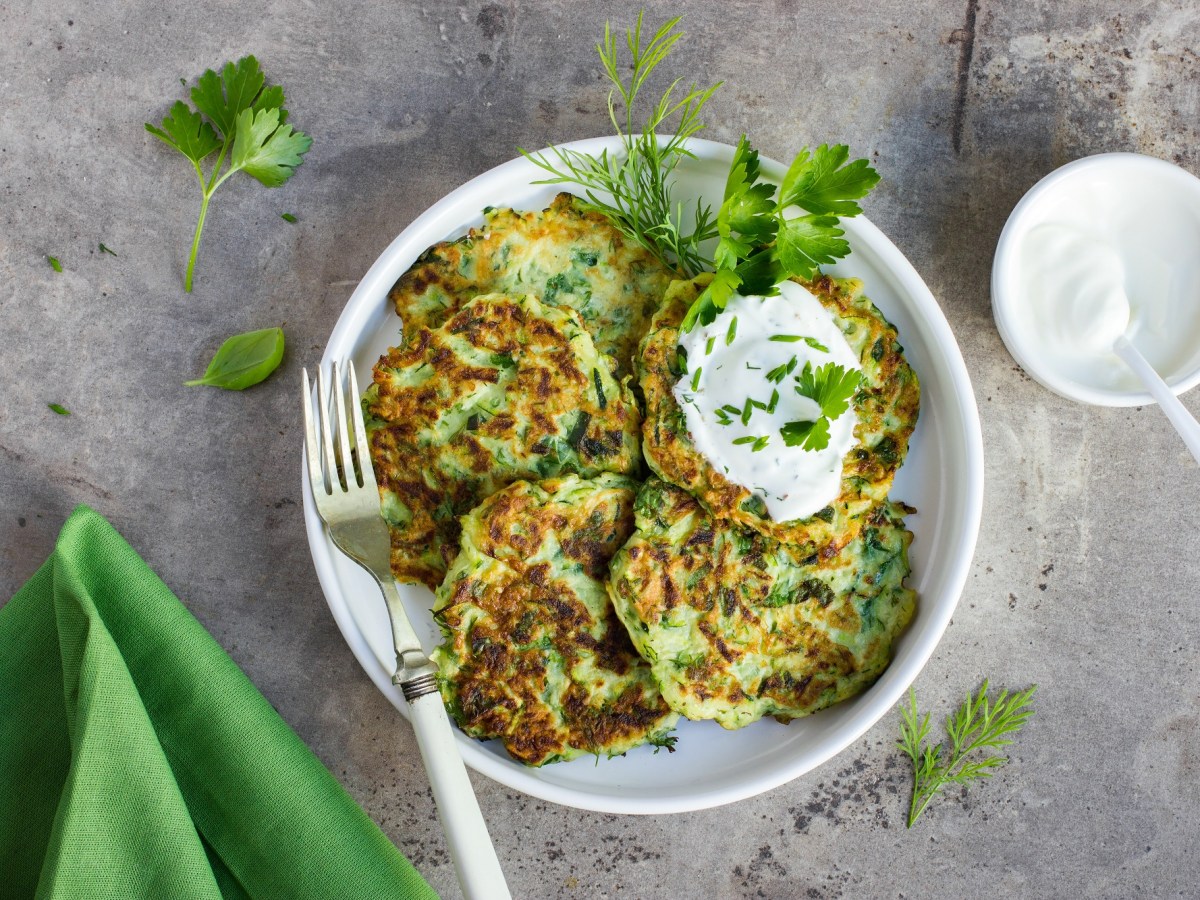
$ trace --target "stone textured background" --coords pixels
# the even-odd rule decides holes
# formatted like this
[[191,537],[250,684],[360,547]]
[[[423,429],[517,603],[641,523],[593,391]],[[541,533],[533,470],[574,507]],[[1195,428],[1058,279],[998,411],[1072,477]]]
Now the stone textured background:
[[[307,552],[299,503],[297,383],[301,366],[314,364],[356,281],[395,234],[451,188],[528,147],[608,133],[601,76],[592,48],[606,18],[628,24],[638,4],[366,2],[32,2],[0,2],[0,591],[6,599],[46,557],[70,508],[87,502],[112,520],[441,893],[458,895],[410,730],[360,671],[329,615]],[[746,130],[764,155],[789,159],[802,144],[842,140],[873,160],[885,179],[865,209],[917,267],[943,306],[973,376],[987,451],[985,517],[972,573],[954,622],[916,685],[923,705],[941,714],[985,675],[1005,685],[1041,684],[1037,711],[1001,777],[937,801],[914,831],[904,830],[909,772],[894,747],[894,714],[820,770],[763,796],[707,812],[646,819],[593,814],[534,801],[477,776],[474,781],[516,897],[1078,897],[1197,896],[1199,880],[1200,737],[1198,471],[1157,409],[1091,409],[1057,398],[1020,373],[1002,346],[989,313],[989,271],[995,240],[1012,205],[1045,172],[1083,154],[1134,149],[1200,172],[1200,9],[1192,3],[961,0],[647,3],[652,22],[683,13],[688,34],[670,63],[674,73],[728,82],[710,106],[708,137],[732,142]],[[276,192],[234,178],[215,199],[192,296],[180,288],[198,197],[186,163],[144,132],[205,68],[254,52],[315,145],[297,176]],[[290,345],[282,369],[246,394],[182,388],[227,334],[283,323]],[[48,400],[72,409],[69,419],[49,412]]]

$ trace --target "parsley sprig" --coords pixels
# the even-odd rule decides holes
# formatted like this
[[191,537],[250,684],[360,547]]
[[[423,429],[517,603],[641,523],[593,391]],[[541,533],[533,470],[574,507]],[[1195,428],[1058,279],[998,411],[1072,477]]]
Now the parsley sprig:
[[[195,110],[183,101],[176,102],[158,127],[146,122],[146,130],[185,156],[194,167],[203,196],[185,277],[185,291],[191,292],[196,259],[210,201],[215,191],[236,172],[243,171],[267,187],[278,187],[289,179],[312,144],[311,138],[287,125],[288,111],[283,107],[284,93],[280,86],[264,86],[265,78],[254,55],[226,63],[220,75],[209,68],[190,91]],[[207,177],[200,163],[218,151],[216,160]],[[228,157],[228,168],[222,170]]]
[[[777,295],[780,282],[792,277],[810,279],[818,273],[818,267],[848,255],[850,248],[838,223],[839,217],[851,217],[862,213],[858,202],[879,182],[879,175],[864,158],[850,161],[847,145],[821,145],[814,150],[804,147],[794,159],[779,187],[761,180],[759,156],[744,134],[737,145],[716,222],[719,237],[713,259],[716,270],[712,281],[694,302],[680,328],[687,333],[695,324],[710,324],[735,292],[765,296]],[[799,207],[801,215],[791,214]]]
[[820,409],[820,415],[813,421],[794,421],[786,423],[780,430],[786,446],[799,446],[809,451],[826,449],[830,436],[830,423],[846,412],[851,399],[861,383],[861,372],[833,363],[827,363],[814,370],[811,363],[806,363],[800,375],[796,377],[796,393],[815,401]]
[[1018,732],[1033,713],[1030,703],[1037,689],[1036,685],[1015,694],[1003,689],[994,700],[989,699],[989,682],[985,680],[975,695],[968,694],[962,706],[945,721],[950,745],[924,743],[930,731],[930,715],[919,715],[914,691],[910,688],[908,706],[901,708],[900,738],[896,744],[913,761],[914,785],[906,824],[910,829],[943,785],[962,784],[989,777],[1007,761],[1007,757],[991,755],[981,759],[967,760],[970,755],[980,750],[996,750],[1012,744],[1009,736]]
[[[635,26],[625,32],[625,44],[631,63],[625,63],[616,37],[606,22],[603,40],[596,48],[605,73],[613,85],[608,96],[609,117],[623,146],[621,152],[593,155],[555,146],[537,156],[521,149],[521,154],[551,175],[542,184],[576,184],[584,189],[584,207],[604,214],[621,233],[640,244],[666,265],[693,277],[709,265],[700,245],[716,235],[710,207],[697,202],[690,231],[684,228],[683,205],[675,202],[672,190],[673,173],[680,160],[695,156],[686,146],[687,140],[705,128],[699,117],[708,100],[722,84],[680,90],[681,79],[674,80],[648,111],[639,130],[634,116],[646,81],[669,54],[683,33],[676,30],[681,18],[668,20],[643,44],[643,13],[639,13]],[[661,136],[657,133],[670,120],[676,120],[672,134]]]
[[[584,207],[604,214],[620,232],[687,277],[712,269],[714,278],[694,303],[680,328],[687,333],[698,321],[708,325],[736,291],[768,297],[777,293],[777,284],[790,277],[812,278],[819,267],[850,253],[837,219],[861,213],[858,203],[880,179],[865,159],[850,161],[848,147],[840,145],[803,148],[793,160],[780,186],[761,180],[759,156],[743,134],[736,149],[718,212],[697,199],[688,230],[682,204],[675,201],[672,191],[675,169],[683,159],[694,157],[686,142],[705,128],[700,114],[721,83],[681,90],[681,78],[673,81],[636,127],[635,113],[646,83],[684,34],[676,30],[681,18],[670,19],[645,41],[641,12],[635,25],[624,34],[628,63],[608,22],[597,50],[604,72],[613,85],[608,96],[609,117],[622,145],[616,154],[605,150],[595,155],[556,146],[535,155],[522,149],[520,153],[551,176],[537,183],[578,185],[583,191]],[[716,238],[713,258],[706,257],[704,244]]]

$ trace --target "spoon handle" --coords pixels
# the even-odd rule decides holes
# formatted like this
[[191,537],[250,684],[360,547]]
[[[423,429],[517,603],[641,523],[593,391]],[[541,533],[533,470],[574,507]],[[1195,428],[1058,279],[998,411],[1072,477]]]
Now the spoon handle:
[[1125,337],[1121,335],[1114,344],[1113,350],[1133,371],[1143,383],[1182,438],[1196,461],[1200,464],[1200,423],[1191,414],[1144,357]]

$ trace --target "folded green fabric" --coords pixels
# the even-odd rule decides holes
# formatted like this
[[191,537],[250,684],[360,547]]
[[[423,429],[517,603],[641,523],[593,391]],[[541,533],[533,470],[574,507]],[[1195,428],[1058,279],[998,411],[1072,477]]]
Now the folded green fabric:
[[0,612],[0,892],[6,897],[119,898],[435,898],[433,891],[292,731],[220,647],[108,523],[89,508],[79,507],[65,524],[52,557]]

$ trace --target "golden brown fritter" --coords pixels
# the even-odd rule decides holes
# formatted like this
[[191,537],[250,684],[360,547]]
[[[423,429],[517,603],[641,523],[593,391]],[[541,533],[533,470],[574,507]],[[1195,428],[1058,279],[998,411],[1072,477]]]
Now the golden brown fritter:
[[364,398],[372,459],[381,494],[383,514],[392,529],[392,569],[397,578],[437,587],[458,550],[459,517],[504,486],[520,479],[539,479],[572,472],[592,477],[603,472],[640,473],[639,412],[626,385],[613,378],[610,358],[598,353],[574,310],[543,305],[532,296],[487,295],[471,301],[437,328],[421,328],[404,347],[393,348],[374,368],[374,383]]
[[890,662],[892,643],[914,615],[916,594],[903,584],[910,571],[906,553],[912,536],[902,525],[908,507],[888,501],[872,509],[857,537],[832,559],[807,556],[756,531],[712,518],[688,493],[651,477],[636,500],[636,532],[612,561],[610,595],[640,654],[649,661],[668,705],[690,719],[712,718],[727,729],[739,728],[769,714],[783,721],[804,716],[865,691]]
[[442,694],[457,723],[469,734],[482,739],[500,738],[513,758],[533,767],[586,754],[618,755],[645,742],[670,747],[674,739],[667,735],[679,718],[665,705],[646,664],[637,654],[606,593],[604,582],[610,559],[632,531],[635,482],[619,475],[601,475],[591,481],[572,476],[535,483],[517,482],[500,491],[463,518],[461,549],[437,595],[434,611],[447,639],[433,654],[440,670]]
[[485,210],[485,224],[459,240],[440,243],[428,249],[394,286],[389,295],[403,323],[407,340],[424,327],[436,328],[473,297],[486,293],[536,294],[543,303],[572,308],[577,311],[600,351],[617,359],[618,374],[631,372],[630,359],[673,274],[645,249],[621,235],[602,214],[583,211],[576,197],[560,192],[549,208],[539,212],[521,212],[506,208]]
[[676,353],[680,325],[688,309],[712,276],[704,274],[693,280],[673,282],[642,343],[638,364],[639,377],[646,403],[642,450],[650,467],[660,477],[693,493],[714,516],[754,528],[776,539],[795,545],[803,555],[816,551],[829,558],[854,538],[875,506],[884,500],[905,454],[919,411],[919,387],[916,375],[905,360],[894,328],[862,293],[858,280],[838,280],[822,275],[812,282],[801,282],[830,312],[862,364],[862,385],[852,399],[852,410],[859,419],[854,431],[856,442],[844,459],[841,492],[831,504],[808,518],[783,522],[772,520],[762,499],[717,471],[693,445],[683,413],[672,391],[682,372]]

